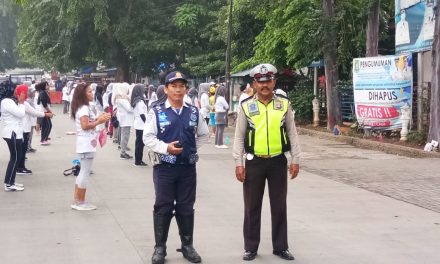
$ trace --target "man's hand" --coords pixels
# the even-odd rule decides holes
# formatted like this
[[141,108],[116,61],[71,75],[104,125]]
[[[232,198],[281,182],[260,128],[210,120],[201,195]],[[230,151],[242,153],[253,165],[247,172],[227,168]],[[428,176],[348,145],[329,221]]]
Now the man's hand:
[[244,166],[236,166],[235,172],[237,180],[241,182],[244,182],[246,178],[246,175]]
[[174,141],[170,143],[169,143],[167,148],[167,152],[170,154],[175,155],[179,155],[183,150],[183,148],[179,148],[175,147],[175,144],[179,143],[179,141]]
[[299,172],[299,164],[290,164],[289,168],[289,172],[291,176],[290,175],[290,179],[292,179],[296,178]]

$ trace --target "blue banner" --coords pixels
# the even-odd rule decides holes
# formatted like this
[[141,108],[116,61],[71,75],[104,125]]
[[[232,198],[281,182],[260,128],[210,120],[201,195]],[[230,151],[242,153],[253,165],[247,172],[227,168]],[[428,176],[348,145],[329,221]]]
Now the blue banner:
[[415,52],[427,50],[431,50],[433,40],[435,19],[434,8],[437,0],[395,0],[395,13],[396,33],[395,38],[396,54]]

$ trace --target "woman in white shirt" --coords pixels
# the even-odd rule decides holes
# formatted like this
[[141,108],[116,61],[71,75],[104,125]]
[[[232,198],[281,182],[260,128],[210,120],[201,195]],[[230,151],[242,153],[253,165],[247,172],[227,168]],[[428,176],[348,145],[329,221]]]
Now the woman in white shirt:
[[209,93],[210,85],[207,83],[203,83],[199,85],[200,103],[200,113],[205,120],[207,124],[208,125],[209,125],[210,113],[211,105],[210,107],[209,98]]
[[28,87],[25,85],[19,85],[16,89],[16,93],[17,97],[21,97],[22,93],[25,98],[24,104],[25,108],[25,115],[23,119],[23,140],[21,156],[19,157],[19,161],[17,165],[17,169],[16,174],[32,174],[32,171],[26,168],[25,164],[26,158],[26,153],[28,149],[30,134],[32,127],[35,123],[35,118],[42,117],[52,118],[53,114],[49,112],[45,113],[41,111],[37,111],[27,100],[28,92]]
[[90,102],[92,102],[94,98],[93,92],[89,85],[85,84],[79,84],[76,88],[71,104],[71,118],[75,120],[76,132],[76,151],[79,155],[81,168],[76,180],[74,195],[74,200],[71,206],[72,209],[77,210],[93,210],[97,208],[96,206],[85,202],[85,197],[88,177],[89,177],[98,142],[97,137],[96,126],[104,123],[110,119],[110,115],[107,113],[103,113],[97,117],[90,109]]
[[136,132],[135,151],[135,161],[134,165],[143,167],[148,165],[143,161],[143,155],[144,145],[142,137],[143,137],[143,131],[146,119],[148,113],[148,109],[146,104],[144,95],[145,87],[143,84],[138,84],[134,86],[131,97],[131,105],[134,110],[134,128]]
[[114,91],[115,95],[115,104],[117,109],[117,113],[116,115],[119,122],[120,134],[120,144],[121,150],[120,159],[129,159],[134,158],[127,153],[127,147],[130,135],[130,130],[133,125],[134,117],[133,108],[131,107],[129,93],[130,93],[129,84],[125,83],[120,83],[116,85],[116,91]]
[[69,100],[69,96],[70,88],[72,84],[72,81],[70,81],[63,87],[62,92],[62,99],[64,107],[63,110],[63,114],[67,114],[69,111],[69,104],[70,106]]
[[223,144],[223,134],[226,124],[227,112],[229,108],[229,106],[225,98],[227,91],[225,86],[221,86],[217,89],[215,97],[215,121],[217,129],[216,128],[215,143],[215,147],[220,148],[228,148],[227,146]]
[[4,188],[6,192],[15,191],[24,191],[24,185],[15,182],[17,165],[21,156],[23,140],[23,119],[25,115],[25,107],[24,105],[25,97],[22,93],[17,100],[14,96],[14,85],[8,80],[7,80],[0,83],[0,98],[2,98],[0,102],[0,109],[2,125],[2,137],[7,143],[10,154],[10,159],[6,171],[4,182]]

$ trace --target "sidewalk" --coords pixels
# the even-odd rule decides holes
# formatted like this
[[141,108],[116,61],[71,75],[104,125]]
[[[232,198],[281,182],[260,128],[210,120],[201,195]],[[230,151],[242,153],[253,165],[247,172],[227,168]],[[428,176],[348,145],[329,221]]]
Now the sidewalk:
[[[120,264],[150,263],[154,242],[152,219],[154,196],[151,168],[137,168],[132,165],[133,161],[120,160],[116,145],[110,143],[98,152],[94,165],[87,196],[90,201],[98,206],[98,210],[89,212],[78,212],[70,209],[73,192],[74,176],[64,177],[61,172],[70,166],[73,158],[75,136],[67,136],[64,132],[73,130],[73,121],[62,115],[60,106],[54,106],[57,113],[53,121],[52,146],[38,146],[38,137],[34,137],[34,148],[38,148],[37,154],[28,154],[28,167],[35,172],[29,176],[17,176],[17,181],[25,184],[26,190],[20,193],[7,193],[0,190],[0,249],[0,263],[17,264]],[[329,179],[302,169],[297,179],[289,182],[288,206],[289,242],[296,259],[293,264],[421,264],[436,264],[440,259],[439,245],[440,239],[440,214],[426,209]],[[235,179],[231,149],[215,149],[212,142],[201,148],[198,169],[198,180],[196,210],[195,245],[205,264],[248,263],[241,260],[243,249],[242,227],[243,213],[242,185]],[[270,209],[267,194],[264,199],[261,239],[259,255],[252,263],[288,263],[272,255],[270,227]],[[180,243],[176,225],[173,219],[169,234],[167,264],[188,263],[176,250]],[[8,157],[7,145],[3,143],[0,148],[0,173],[4,173]],[[310,144],[314,138],[299,136],[304,143]],[[319,149],[304,149],[310,153],[318,153]],[[134,134],[131,133],[130,143],[133,150]],[[225,134],[231,136],[232,130],[228,129]],[[393,160],[392,155],[382,154]],[[365,151],[374,154],[379,152]]]

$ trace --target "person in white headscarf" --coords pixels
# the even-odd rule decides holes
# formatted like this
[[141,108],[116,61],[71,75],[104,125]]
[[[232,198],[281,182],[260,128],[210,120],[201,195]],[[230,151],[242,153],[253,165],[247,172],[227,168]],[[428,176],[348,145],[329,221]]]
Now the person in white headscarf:
[[117,109],[116,115],[119,122],[120,132],[120,144],[121,150],[120,159],[129,159],[134,158],[127,153],[127,145],[129,140],[131,127],[133,126],[134,118],[133,108],[131,107],[129,93],[130,95],[130,85],[127,83],[120,83],[113,87],[117,89],[113,92],[114,96],[114,104]]
[[199,93],[200,109],[200,113],[205,120],[208,126],[209,122],[210,116],[210,111],[211,107],[209,101],[209,94],[210,84],[208,83],[201,83],[199,86]]

